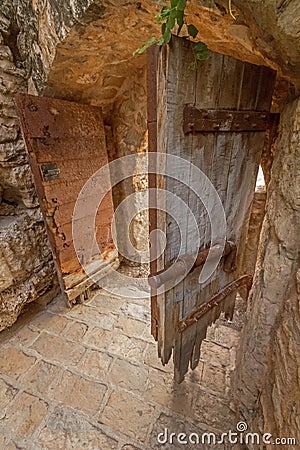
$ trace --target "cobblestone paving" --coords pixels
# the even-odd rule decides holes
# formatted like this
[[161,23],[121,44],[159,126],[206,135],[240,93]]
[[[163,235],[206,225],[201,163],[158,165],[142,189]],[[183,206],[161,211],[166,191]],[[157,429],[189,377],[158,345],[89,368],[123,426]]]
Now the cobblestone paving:
[[211,432],[220,433],[236,429],[237,419],[231,408],[230,377],[235,365],[235,352],[240,332],[222,321],[209,329],[208,337],[203,345],[201,362],[196,370],[190,373],[182,384],[177,387],[173,382],[172,363],[163,368],[158,360],[155,343],[150,334],[149,300],[136,300],[113,297],[101,290],[95,291],[91,299],[85,304],[68,310],[60,296],[36,315],[24,318],[11,329],[0,336],[0,449],[11,450],[15,449],[38,450],[44,449],[139,450],[174,449],[217,449],[242,448],[233,446],[181,444],[175,439],[173,444],[161,445],[156,437],[167,428],[170,433],[196,433]]

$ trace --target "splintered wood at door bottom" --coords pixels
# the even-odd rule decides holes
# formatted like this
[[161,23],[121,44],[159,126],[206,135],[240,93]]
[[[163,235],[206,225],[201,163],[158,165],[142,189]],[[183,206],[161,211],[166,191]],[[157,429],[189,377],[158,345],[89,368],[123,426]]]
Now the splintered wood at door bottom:
[[194,310],[186,317],[178,322],[178,331],[182,332],[191,325],[199,321],[201,317],[206,314],[215,307],[219,305],[219,303],[231,294],[241,287],[246,286],[249,293],[252,283],[253,277],[252,273],[247,275],[244,275],[238,279],[232,282],[227,285],[219,292],[214,295],[211,299]]

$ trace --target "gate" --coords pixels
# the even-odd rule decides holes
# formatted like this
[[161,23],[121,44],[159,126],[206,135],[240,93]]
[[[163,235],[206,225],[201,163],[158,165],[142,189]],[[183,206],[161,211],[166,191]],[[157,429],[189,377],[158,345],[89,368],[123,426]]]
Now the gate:
[[[227,319],[232,319],[237,289],[243,286],[250,290],[253,274],[244,274],[241,262],[252,200],[266,132],[276,115],[269,114],[276,75],[271,69],[246,63],[217,53],[211,53],[207,60],[199,62],[196,70],[189,69],[189,65],[194,60],[193,43],[173,36],[170,45],[148,50],[148,113],[149,151],[162,153],[165,157],[160,157],[160,165],[168,166],[168,155],[179,157],[190,163],[191,170],[187,170],[183,163],[181,181],[168,176],[149,174],[150,188],[159,188],[176,195],[187,205],[196,221],[199,234],[198,246],[193,223],[183,210],[175,213],[180,216],[180,228],[169,214],[175,208],[168,194],[164,199],[164,211],[152,209],[149,214],[150,232],[158,229],[165,233],[166,245],[163,254],[155,260],[153,245],[150,272],[152,323],[152,333],[158,342],[158,351],[163,364],[168,362],[173,352],[176,382],[182,382],[189,366],[193,369],[199,364],[201,342],[206,336],[207,328],[224,312]],[[194,165],[207,176],[217,192],[225,213],[225,239],[222,245],[212,235],[212,227],[207,210],[191,188],[201,182],[195,179]],[[203,265],[208,258],[213,263],[219,251],[220,261],[213,273],[206,281],[198,282]],[[214,196],[209,193],[206,198],[210,208],[214,208]],[[185,269],[192,256],[194,260],[190,269]],[[185,276],[180,282],[175,281],[184,272]],[[168,283],[174,286],[167,290]],[[159,291],[165,286],[166,292]]]
[[[94,192],[81,198],[84,213],[76,219],[82,230],[80,241],[82,247],[89,246],[87,230],[92,227],[95,233],[98,247],[90,249],[90,261],[84,261],[85,272],[77,257],[72,236],[72,221],[75,204],[79,194],[88,179],[99,169],[108,163],[104,127],[101,109],[91,106],[44,97],[38,97],[25,94],[17,94],[16,103],[39,201],[47,227],[47,231],[62,289],[65,293],[70,304],[80,302],[87,297],[88,290],[94,282],[104,276],[107,264],[118,267],[118,254],[112,239],[112,219],[114,211],[111,190],[106,195],[100,205],[95,218],[90,208],[91,203],[95,203],[100,192]],[[100,185],[110,186],[110,179],[102,179]],[[92,274],[93,281],[86,273]]]

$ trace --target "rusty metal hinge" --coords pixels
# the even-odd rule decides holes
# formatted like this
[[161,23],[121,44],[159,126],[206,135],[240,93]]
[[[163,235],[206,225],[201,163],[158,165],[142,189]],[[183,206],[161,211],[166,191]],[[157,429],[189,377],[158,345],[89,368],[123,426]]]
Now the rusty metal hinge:
[[179,332],[183,332],[187,328],[198,321],[198,320],[213,308],[219,304],[222,300],[242,286],[247,286],[249,292],[252,285],[253,276],[252,274],[248,274],[244,275],[228,284],[221,290],[213,296],[210,300],[196,308],[189,314],[184,318],[178,322],[178,326],[177,327]]
[[185,105],[183,112],[183,130],[185,134],[192,132],[252,132],[265,131],[269,128],[271,120],[273,122],[275,117],[279,116],[279,114],[264,112],[253,111],[229,110],[198,109],[190,105]]

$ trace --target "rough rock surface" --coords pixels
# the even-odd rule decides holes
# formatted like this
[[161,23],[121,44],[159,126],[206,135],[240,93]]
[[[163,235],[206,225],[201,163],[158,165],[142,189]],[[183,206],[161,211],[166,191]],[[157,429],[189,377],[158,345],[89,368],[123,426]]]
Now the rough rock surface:
[[54,267],[51,253],[45,232],[43,220],[39,209],[32,209],[17,215],[5,216],[0,216],[0,327],[0,331],[9,326],[16,320],[24,305],[40,297],[56,284],[56,278],[54,272]]
[[17,61],[14,44],[14,33],[11,26],[14,15],[13,8],[7,1],[0,6],[0,139],[0,331],[9,326],[15,321],[22,310],[24,305],[39,298],[56,284],[55,271],[42,217],[39,209],[32,178],[14,104],[15,93],[27,90],[26,72]]
[[248,307],[246,322],[239,354],[237,385],[237,395],[244,416],[251,426],[279,437],[295,437],[300,443],[299,425],[300,409],[300,384],[299,375],[300,357],[299,352],[300,332],[299,295],[300,200],[300,99],[286,106],[282,114],[280,129],[280,138],[274,160],[266,208],[266,214],[263,227],[259,260]]

